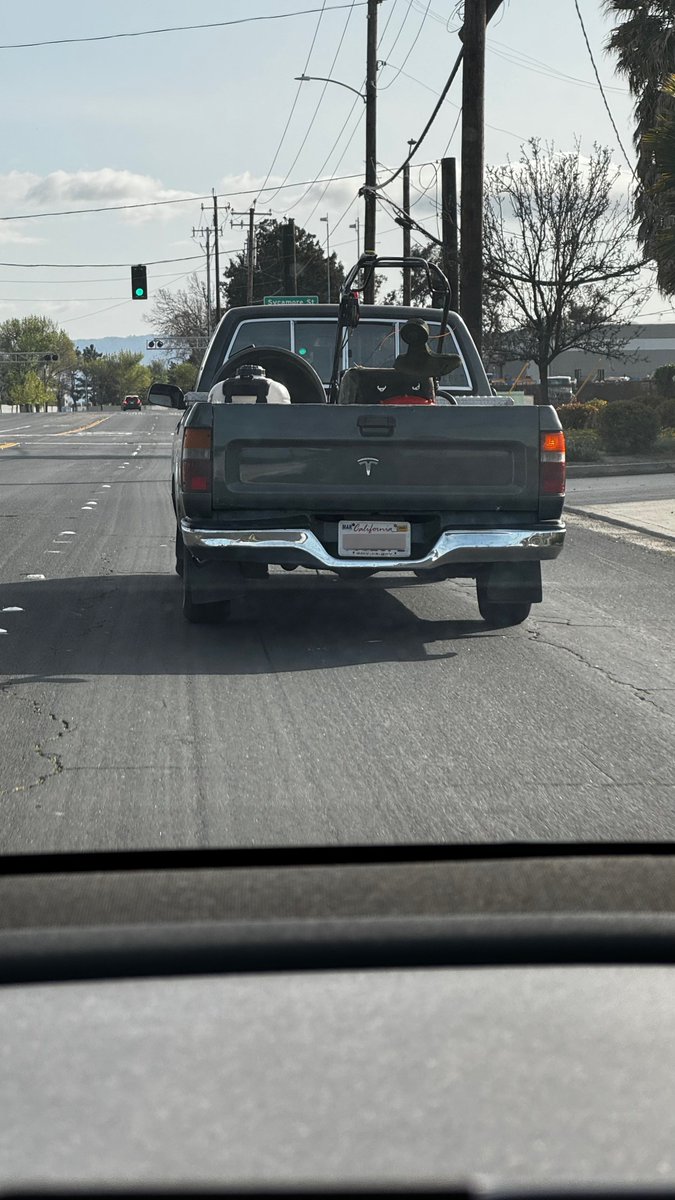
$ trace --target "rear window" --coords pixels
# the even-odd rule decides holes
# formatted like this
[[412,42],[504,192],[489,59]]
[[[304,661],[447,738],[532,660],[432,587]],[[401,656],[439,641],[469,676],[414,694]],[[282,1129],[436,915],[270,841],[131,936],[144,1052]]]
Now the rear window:
[[[440,323],[434,322],[429,322],[430,335],[429,348],[434,352],[447,354],[452,353],[458,354],[461,359],[461,354],[452,330],[447,330],[441,342],[440,335]],[[441,385],[450,389],[459,389],[472,390],[471,381],[466,368],[462,360],[457,368],[452,372],[444,376],[440,380]]]
[[252,346],[275,346],[286,349],[291,350],[290,321],[282,319],[257,320],[243,321],[237,331],[228,352],[227,357],[231,357],[240,351]]
[[383,367],[393,367],[397,352],[395,322],[371,322],[363,321],[352,331],[349,346],[349,359],[348,366]]
[[335,320],[315,321],[307,321],[296,319],[294,323],[295,345],[295,352],[306,359],[312,365],[324,384],[329,382],[331,376],[337,324]]

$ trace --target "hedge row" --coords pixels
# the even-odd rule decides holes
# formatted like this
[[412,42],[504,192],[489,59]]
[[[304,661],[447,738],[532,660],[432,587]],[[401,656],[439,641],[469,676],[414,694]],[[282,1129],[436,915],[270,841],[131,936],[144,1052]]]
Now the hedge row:
[[[659,437],[659,432],[675,428],[675,397],[653,404],[641,399],[630,399],[612,402],[596,399],[583,403],[576,402],[559,407],[558,414],[567,436],[569,461],[596,461],[602,450],[616,454],[644,453],[652,450],[659,438],[659,449],[669,441]],[[592,435],[579,438],[579,434]]]

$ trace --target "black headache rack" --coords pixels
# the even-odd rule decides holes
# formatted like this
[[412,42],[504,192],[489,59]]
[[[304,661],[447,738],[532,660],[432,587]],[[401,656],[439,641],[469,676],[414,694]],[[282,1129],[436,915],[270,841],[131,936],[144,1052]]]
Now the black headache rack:
[[377,269],[406,268],[424,272],[430,293],[443,295],[442,314],[439,341],[439,348],[448,329],[451,295],[450,285],[446,276],[437,265],[420,256],[403,257],[381,256],[364,252],[345,278],[339,298],[337,328],[330,384],[328,390],[328,403],[337,404],[340,378],[340,366],[345,339],[345,333],[357,327],[359,320],[359,289],[354,286],[362,273],[361,290],[365,290]]

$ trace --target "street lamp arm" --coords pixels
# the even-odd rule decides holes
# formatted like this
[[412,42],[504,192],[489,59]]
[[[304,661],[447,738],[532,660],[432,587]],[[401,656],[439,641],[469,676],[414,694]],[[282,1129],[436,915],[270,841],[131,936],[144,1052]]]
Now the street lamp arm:
[[359,96],[365,103],[367,99],[366,94],[351,86],[338,80],[327,77],[319,77],[304,75],[293,77],[298,81],[318,81],[335,84],[343,87]]

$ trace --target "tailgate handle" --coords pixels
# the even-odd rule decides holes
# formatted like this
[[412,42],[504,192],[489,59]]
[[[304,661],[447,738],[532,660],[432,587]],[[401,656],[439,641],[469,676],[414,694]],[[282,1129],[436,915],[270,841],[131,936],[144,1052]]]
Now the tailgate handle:
[[360,416],[357,420],[357,424],[360,432],[363,437],[373,437],[392,436],[396,427],[396,418],[390,415],[386,416]]

